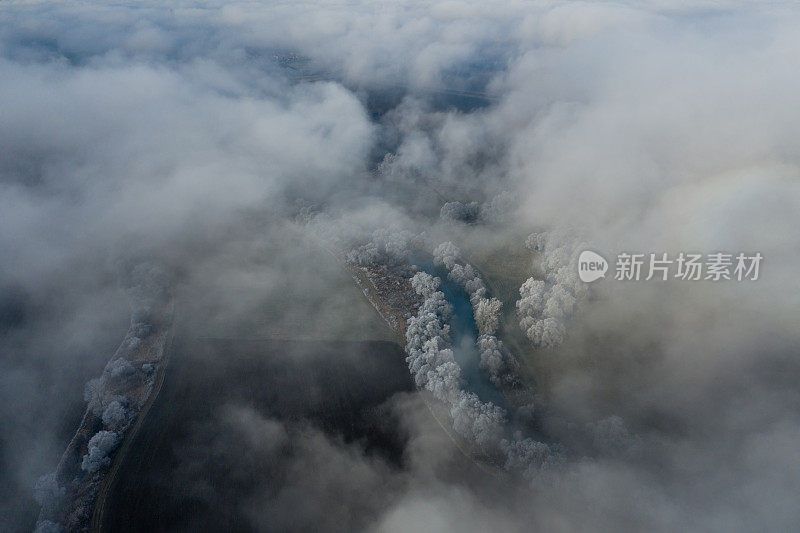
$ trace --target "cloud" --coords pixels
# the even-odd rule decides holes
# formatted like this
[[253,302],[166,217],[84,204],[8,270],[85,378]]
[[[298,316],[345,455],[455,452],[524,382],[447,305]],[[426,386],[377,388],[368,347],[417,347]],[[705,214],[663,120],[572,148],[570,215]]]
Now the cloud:
[[[0,530],[30,530],[35,519],[34,480],[53,468],[70,434],[84,382],[102,372],[132,319],[118,273],[155,257],[177,285],[200,301],[216,301],[214,323],[243,326],[264,301],[286,287],[304,287],[308,302],[321,302],[307,330],[327,333],[356,321],[324,314],[340,300],[335,274],[309,262],[300,248],[317,236],[328,244],[372,242],[358,262],[390,254],[403,258],[423,230],[431,242],[458,241],[456,278],[465,283],[476,279],[466,260],[475,252],[532,234],[572,227],[599,252],[760,251],[765,257],[761,279],[751,284],[613,284],[603,279],[590,299],[567,268],[577,238],[558,251],[533,238],[530,257],[552,261],[523,285],[517,306],[523,329],[535,343],[552,349],[538,353],[535,424],[572,454],[553,474],[564,489],[525,491],[542,527],[617,529],[781,529],[796,524],[797,459],[791,444],[797,435],[797,300],[791,297],[796,278],[800,165],[797,7],[789,3],[553,2],[494,4],[449,1],[430,4],[186,2],[177,5],[13,2],[0,7],[0,323],[0,437],[10,445],[2,457]],[[410,525],[508,530],[533,521],[516,501],[492,501],[463,487],[433,482],[418,491],[389,490],[393,504],[340,480],[352,469],[365,488],[377,491],[393,474],[315,435],[252,422],[258,434],[319,452],[329,465],[301,456],[285,504],[299,494],[327,500],[337,491],[367,501],[373,521],[345,524],[391,531]],[[434,297],[411,331],[418,379],[450,402],[460,377],[445,347],[447,301]],[[279,453],[238,426],[228,430],[254,448]],[[398,484],[413,486],[437,475],[418,467]],[[115,402],[90,386],[89,396],[101,415]],[[419,277],[414,287],[427,298],[439,290],[433,280]],[[511,443],[516,457],[537,458],[537,447]],[[300,314],[294,308],[273,320],[289,330]],[[138,338],[147,338],[147,312],[134,316]],[[481,313],[493,318],[496,304],[481,298]],[[213,294],[206,282],[222,278],[229,284]],[[103,460],[100,439],[90,465]],[[318,476],[308,465],[331,468]],[[497,367],[492,350],[485,366]]]

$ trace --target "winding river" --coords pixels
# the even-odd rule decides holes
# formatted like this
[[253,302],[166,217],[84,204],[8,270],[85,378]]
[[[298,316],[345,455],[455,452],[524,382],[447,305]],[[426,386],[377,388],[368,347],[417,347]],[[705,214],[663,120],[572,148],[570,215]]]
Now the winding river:
[[493,385],[485,372],[480,369],[480,357],[477,345],[478,331],[468,293],[461,285],[448,279],[448,271],[442,266],[434,266],[433,257],[412,257],[412,263],[427,273],[440,278],[442,282],[441,289],[447,300],[453,307],[453,313],[449,322],[451,330],[452,347],[455,359],[461,368],[462,376],[464,383],[464,390],[475,393],[483,402],[491,402],[505,409],[508,407],[502,395]]

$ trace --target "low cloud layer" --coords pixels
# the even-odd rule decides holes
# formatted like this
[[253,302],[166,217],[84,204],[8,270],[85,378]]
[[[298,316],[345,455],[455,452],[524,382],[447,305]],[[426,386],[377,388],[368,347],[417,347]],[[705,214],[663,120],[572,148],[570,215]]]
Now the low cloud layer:
[[[796,272],[800,193],[798,37],[799,10],[790,3],[556,2],[507,3],[447,2],[377,5],[370,2],[266,4],[186,1],[178,4],[7,2],[0,7],[0,415],[0,530],[31,530],[38,512],[36,479],[52,470],[82,413],[84,383],[99,375],[124,335],[131,315],[119,273],[144,260],[159,262],[173,274],[185,298],[216,303],[213,324],[244,324],[287,286],[304,297],[271,323],[323,338],[363,326],[360,316],[348,323],[335,269],[311,264],[303,247],[314,241],[320,250],[369,242],[380,244],[356,250],[359,260],[453,240],[462,254],[459,273],[474,255],[507,241],[521,246],[530,234],[569,235],[562,246],[578,253],[583,244],[610,259],[620,252],[761,252],[765,258],[758,282],[601,282],[574,301],[580,282],[548,275],[548,250],[532,241],[527,253],[538,275],[521,288],[518,318],[537,347],[537,427],[566,451],[566,462],[545,474],[538,470],[504,499],[416,465],[431,460],[430,427],[413,430],[411,467],[400,473],[311,429],[295,432],[249,411],[226,411],[215,428],[256,428],[249,444],[266,455],[290,441],[297,454],[295,477],[279,506],[317,498],[322,518],[349,520],[322,486],[350,501],[367,501],[366,519],[350,526],[378,530],[520,530],[535,524],[545,529],[660,530],[780,530],[797,523],[797,439],[800,429]],[[256,529],[279,524],[271,506],[254,496],[251,515]],[[360,472],[342,491],[320,479],[313,458],[327,457],[333,481]],[[497,329],[493,300],[479,297],[488,319],[487,334]],[[112,426],[128,416],[110,402],[102,412]],[[416,399],[396,406],[411,421],[421,404]],[[92,458],[101,462],[111,440],[105,438]],[[519,457],[536,457],[537,448],[512,450]],[[498,365],[487,350],[486,366]]]

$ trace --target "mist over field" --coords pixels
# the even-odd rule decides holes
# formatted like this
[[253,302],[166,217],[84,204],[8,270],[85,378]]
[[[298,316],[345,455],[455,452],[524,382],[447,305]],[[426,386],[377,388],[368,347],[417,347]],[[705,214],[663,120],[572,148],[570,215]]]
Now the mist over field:
[[[86,408],[85,383],[101,374],[128,330],[132,310],[125,284],[137,265],[155,265],[175,295],[178,338],[271,339],[291,362],[268,371],[316,374],[322,353],[340,381],[287,388],[287,403],[326,405],[326,397],[369,398],[366,428],[388,419],[386,454],[365,434],[339,435],[317,411],[300,421],[259,407],[242,382],[158,450],[169,450],[166,501],[233,509],[236,530],[493,531],[787,531],[800,524],[800,330],[796,265],[800,264],[800,72],[800,10],[794,3],[684,2],[211,2],[4,2],[0,7],[0,531],[32,531],[43,505],[41,477],[54,471]],[[331,254],[342,252],[358,264],[409,253],[421,248],[465,288],[483,335],[495,333],[497,316],[520,327],[533,357],[520,363],[534,380],[531,410],[537,437],[549,447],[545,458],[504,443],[508,464],[519,468],[507,478],[482,474],[426,403],[426,375],[405,372],[403,381],[375,392],[374,353],[391,353],[379,343],[349,353],[320,350],[316,342],[398,342]],[[585,248],[597,251],[611,262],[621,252],[761,253],[764,258],[757,281],[615,282],[612,271],[589,291],[572,275],[548,275],[548,265]],[[234,365],[252,356],[216,348],[191,361],[186,352],[174,359],[207,387]],[[481,290],[472,257],[515,280],[508,297]],[[474,355],[497,376],[511,366],[486,338]],[[438,288],[422,276],[414,281],[423,310]],[[116,445],[95,440],[98,469]],[[211,530],[211,524],[183,523],[188,530]],[[212,473],[219,484],[196,481]]]

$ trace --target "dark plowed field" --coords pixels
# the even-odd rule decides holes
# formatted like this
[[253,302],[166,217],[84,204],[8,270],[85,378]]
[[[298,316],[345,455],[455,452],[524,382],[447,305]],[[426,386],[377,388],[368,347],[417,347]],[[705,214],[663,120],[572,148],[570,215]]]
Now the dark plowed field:
[[229,424],[219,420],[226,413],[253,413],[286,431],[319,431],[337,442],[352,443],[391,468],[402,468],[402,456],[406,439],[385,401],[397,392],[413,390],[401,347],[389,342],[347,342],[199,339],[176,339],[164,386],[122,464],[106,501],[103,531],[250,531],[253,523],[244,516],[240,503],[254,497],[254,491],[280,491],[286,473],[268,459],[250,458],[243,463],[250,466],[242,473],[238,453],[252,453],[239,436],[228,438]]

